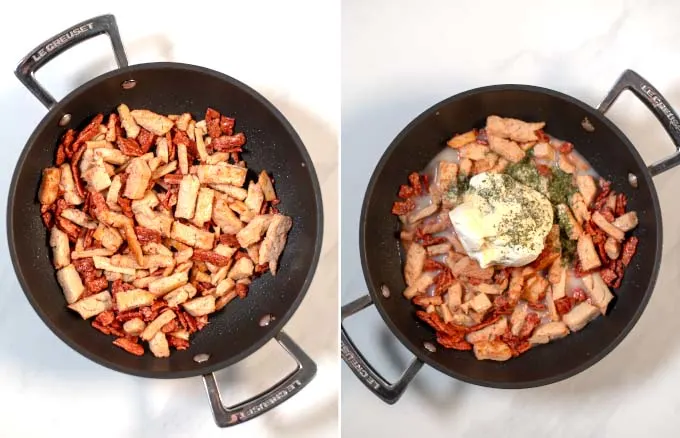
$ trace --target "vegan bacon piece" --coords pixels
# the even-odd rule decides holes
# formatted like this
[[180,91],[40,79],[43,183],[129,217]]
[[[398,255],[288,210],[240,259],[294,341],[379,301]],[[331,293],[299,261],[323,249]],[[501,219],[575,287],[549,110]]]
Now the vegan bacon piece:
[[220,237],[220,243],[222,243],[228,246],[237,248],[240,247],[239,241],[238,240],[235,234],[221,234]]
[[132,201],[129,199],[121,195],[119,195],[117,199],[117,204],[121,207],[123,214],[130,218],[134,217],[134,215],[131,206]]
[[229,136],[233,135],[233,131],[235,124],[235,119],[227,117],[222,115],[221,117],[220,115],[220,128],[223,134],[227,136]]
[[618,217],[621,216],[626,213],[627,199],[626,195],[622,193],[620,193],[616,195],[616,198],[614,214]]
[[187,150],[187,154],[189,155],[190,159],[195,159],[199,156],[196,144],[196,142],[191,140],[186,133],[182,131],[176,130],[174,133],[173,140],[172,140],[175,145],[184,144]]
[[246,284],[242,283],[237,283],[235,287],[235,291],[239,298],[244,299],[247,295],[249,288],[250,287]]
[[194,249],[192,257],[193,260],[208,262],[214,265],[222,267],[222,266],[226,266],[230,263],[230,258],[219,254],[213,251],[198,249]]
[[138,143],[141,150],[144,153],[148,152],[155,140],[155,135],[143,128],[141,128],[137,138]]
[[440,262],[430,259],[426,259],[424,264],[423,267],[423,271],[435,271],[448,269],[447,266]]
[[55,164],[60,167],[66,160],[71,158],[73,154],[71,147],[75,139],[75,132],[73,129],[69,129],[64,134],[58,147],[55,159]]
[[207,127],[208,135],[214,139],[220,136],[222,132],[220,125],[220,113],[215,110],[211,108],[208,108],[205,115],[205,119]]
[[131,339],[126,337],[119,337],[112,343],[115,345],[123,349],[128,352],[137,356],[141,356],[144,354],[144,350],[143,346]]
[[97,114],[90,122],[80,133],[75,140],[75,144],[78,145],[91,140],[99,133],[99,126],[103,120],[103,114]]
[[135,232],[139,241],[141,245],[145,245],[152,242],[160,244],[162,240],[162,236],[159,231],[140,226],[135,226]]
[[121,136],[117,140],[117,145],[123,154],[133,157],[137,157],[142,156],[144,152],[139,144],[135,139],[125,138]]
[[102,291],[108,287],[108,280],[103,276],[84,281],[86,289],[88,296]]
[[421,183],[421,179],[420,175],[416,172],[412,172],[408,177],[408,178],[410,184],[414,190],[415,194],[419,195],[423,194],[423,188]]
[[74,153],[70,164],[73,177],[77,194],[82,198],[85,197],[85,190],[83,186],[83,183],[80,177],[81,176],[80,171],[78,165],[81,158],[87,147],[84,143],[78,147],[78,148]]
[[472,344],[466,341],[463,336],[454,336],[448,335],[442,332],[437,332],[437,342],[444,347],[462,351],[467,351],[472,350]]
[[408,199],[402,202],[398,201],[394,202],[391,212],[395,215],[404,215],[414,210],[415,208],[415,203],[412,199]]
[[574,304],[573,298],[566,296],[554,301],[556,310],[559,315],[563,315],[569,312],[572,308]]
[[[190,335],[207,327],[209,314],[221,309],[236,297],[246,298],[252,279],[269,271],[275,276],[278,260],[285,246],[292,219],[277,213],[279,201],[273,187],[273,180],[264,169],[254,180],[247,180],[248,169],[239,154],[246,141],[244,133],[234,133],[235,120],[209,108],[204,121],[195,121],[188,112],[173,118],[142,109],[132,109],[122,103],[104,124],[104,114],[93,117],[82,131],[68,130],[60,137],[55,158],[58,166],[44,169],[39,196],[41,218],[49,232],[54,265],[59,269],[57,276],[70,308],[91,321],[93,329],[117,338],[112,343],[132,354],[144,355],[144,347],[137,336],[141,334],[156,357],[168,357],[167,344],[178,350],[188,349]],[[234,233],[254,221],[263,227],[242,247]],[[210,187],[210,183],[228,183],[231,189],[215,204],[217,187]],[[198,195],[194,197],[195,183],[189,195],[181,180],[192,178],[198,183]],[[180,189],[184,189],[180,212],[177,207]],[[218,220],[228,216],[230,222]]]
[[241,147],[246,143],[246,136],[242,133],[238,133],[230,136],[224,135],[213,139],[211,145],[215,151],[226,152],[241,152]]
[[408,199],[416,195],[415,190],[409,185],[402,184],[400,187],[398,196],[403,199]]
[[111,310],[107,310],[107,311],[100,313],[95,319],[97,322],[104,326],[108,326],[112,324],[115,320],[115,315],[113,311]]
[[170,336],[169,335],[167,340],[169,345],[174,347],[177,350],[184,350],[188,349],[190,344],[187,340],[174,336]]
[[572,152],[574,148],[573,144],[569,142],[564,142],[559,146],[558,145],[557,150],[561,153],[566,155]]
[[636,251],[638,243],[638,238],[633,236],[629,238],[623,246],[621,260],[624,266],[628,266],[630,262]]

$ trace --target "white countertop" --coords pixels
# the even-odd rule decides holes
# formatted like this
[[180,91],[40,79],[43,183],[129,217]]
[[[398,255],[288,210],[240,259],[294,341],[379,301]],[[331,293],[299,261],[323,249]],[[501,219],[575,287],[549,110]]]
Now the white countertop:
[[[166,10],[156,2],[119,1],[113,2],[15,2],[0,15],[0,38],[4,45],[0,61],[0,116],[3,157],[0,163],[0,286],[0,425],[0,437],[11,437],[84,436],[113,437],[338,437],[337,406],[339,364],[337,360],[337,138],[339,130],[339,26],[337,2],[264,1],[254,2],[164,2]],[[196,64],[222,71],[254,87],[272,101],[292,123],[311,152],[322,187],[325,211],[325,238],[321,261],[309,293],[285,329],[318,364],[318,376],[307,388],[272,412],[226,431],[215,427],[201,378],[166,381],[136,378],[105,369],[78,355],[55,337],[37,317],[19,288],[6,248],[5,214],[7,191],[16,159],[29,136],[46,111],[12,74],[19,60],[40,42],[85,19],[104,13],[116,15],[130,63],[173,61]],[[292,365],[273,341],[247,359],[216,376],[226,403],[235,403],[256,394],[292,370]],[[103,36],[79,46],[46,67],[37,76],[58,99],[83,82],[114,67],[110,44]]]
[[[653,84],[676,108],[680,110],[680,57],[678,51],[680,3],[675,1],[486,1],[474,0],[442,1],[344,0],[342,39],[342,153],[341,303],[346,303],[366,292],[358,254],[358,230],[361,201],[369,178],[377,161],[398,132],[423,110],[449,96],[473,87],[501,83],[525,83],[556,89],[596,106],[625,68],[634,69]],[[391,407],[378,400],[357,380],[347,366],[342,366],[342,435],[356,437],[390,436],[521,437],[677,437],[680,418],[680,395],[676,389],[680,376],[680,342],[675,334],[679,329],[680,239],[678,191],[680,184],[680,167],[654,178],[663,213],[664,231],[663,262],[654,294],[638,325],[616,349],[594,367],[566,381],[540,388],[523,390],[494,390],[459,382],[425,366],[397,404]],[[388,378],[395,379],[411,357],[388,330],[373,307],[350,319],[346,326],[362,350]],[[607,115],[627,134],[648,164],[672,153],[674,147],[656,120],[638,100],[626,93]]]

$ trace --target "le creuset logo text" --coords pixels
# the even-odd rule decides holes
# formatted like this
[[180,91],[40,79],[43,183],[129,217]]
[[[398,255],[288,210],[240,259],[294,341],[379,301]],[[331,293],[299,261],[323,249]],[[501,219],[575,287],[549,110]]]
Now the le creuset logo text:
[[78,35],[89,31],[93,29],[93,23],[89,23],[82,26],[75,28],[64,34],[52,41],[47,44],[32,55],[32,59],[37,62],[46,55],[59,47],[73,38]]
[[358,374],[364,381],[370,385],[373,389],[378,390],[380,387],[379,383],[374,380],[364,368],[355,355],[342,343],[341,350],[342,354],[346,361]]
[[252,416],[262,412],[264,410],[278,403],[292,394],[295,390],[299,389],[302,385],[300,381],[296,380],[267,399],[243,411],[237,415],[239,421],[243,421]]
[[666,106],[655,92],[648,84],[642,83],[640,86],[641,90],[648,96],[652,103],[654,108],[659,108],[667,118],[669,122],[676,130],[680,130],[680,122],[677,118],[673,113],[671,109]]

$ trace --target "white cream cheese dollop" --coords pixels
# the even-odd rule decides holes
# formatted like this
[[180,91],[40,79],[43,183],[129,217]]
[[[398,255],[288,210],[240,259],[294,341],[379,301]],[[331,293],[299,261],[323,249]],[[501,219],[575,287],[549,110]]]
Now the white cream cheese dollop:
[[553,226],[553,209],[549,200],[541,193],[520,183],[508,175],[484,172],[472,177],[469,182],[469,189],[463,194],[461,203],[449,213],[451,222],[468,256],[478,261],[482,269],[491,265],[514,266],[523,266],[537,259],[544,247],[545,238]]

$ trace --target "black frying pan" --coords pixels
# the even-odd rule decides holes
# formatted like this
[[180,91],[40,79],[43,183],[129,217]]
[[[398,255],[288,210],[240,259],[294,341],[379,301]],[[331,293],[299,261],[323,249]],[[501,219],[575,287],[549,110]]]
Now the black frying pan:
[[[17,163],[9,191],[7,231],[10,254],[19,281],[29,301],[43,321],[61,340],[86,357],[102,365],[118,371],[143,377],[168,378],[203,376],[217,424],[223,427],[243,422],[264,413],[295,394],[312,379],[317,365],[281,330],[301,302],[311,282],[319,258],[322,241],[322,210],[321,193],[312,162],[302,142],[289,123],[275,107],[256,91],[226,75],[197,66],[174,63],[156,63],[128,66],[114,17],[107,15],[87,20],[42,44],[23,60],[16,71],[17,76],[49,110],[29,139]],[[112,345],[110,337],[100,333],[67,309],[51,263],[47,234],[41,222],[37,195],[42,168],[52,165],[58,140],[68,127],[81,128],[96,114],[112,112],[122,101],[132,108],[146,108],[163,114],[189,112],[198,120],[209,106],[236,119],[237,128],[246,134],[248,142],[243,156],[250,168],[258,172],[264,168],[273,174],[282,212],[294,218],[277,277],[266,274],[252,283],[247,299],[234,301],[211,318],[209,325],[195,336],[188,350],[174,352],[169,359],[158,359],[149,354],[138,358]],[[227,408],[221,403],[213,372],[238,362],[260,348],[273,337],[296,359],[297,369],[266,392],[236,406]],[[119,68],[89,81],[57,103],[34,79],[34,72],[60,53],[81,42],[102,33],[110,37]]]
[[[372,175],[364,200],[360,224],[360,256],[370,294],[342,307],[343,320],[373,303],[394,334],[416,357],[408,369],[396,383],[390,384],[375,371],[355,347],[346,332],[342,329],[342,355],[344,360],[367,387],[387,403],[395,404],[424,362],[449,376],[471,383],[495,388],[524,388],[550,384],[570,377],[593,365],[609,353],[631,330],[641,315],[652,293],[660,265],[662,249],[662,225],[660,209],[652,177],[680,164],[680,151],[648,168],[630,141],[604,114],[623,90],[630,89],[654,113],[671,137],[676,147],[680,149],[680,122],[668,103],[652,86],[635,72],[626,71],[597,109],[564,94],[538,87],[521,85],[498,85],[471,90],[442,101],[420,115],[401,132],[385,152]],[[487,116],[491,114],[547,122],[546,132],[572,142],[601,175],[612,182],[612,188],[628,195],[629,209],[638,211],[639,225],[635,232],[639,240],[638,251],[626,272],[622,286],[614,293],[617,297],[606,316],[596,319],[585,329],[558,341],[532,349],[519,357],[503,363],[476,360],[473,354],[437,347],[433,330],[414,316],[416,308],[400,294],[405,288],[398,237],[398,220],[390,212],[398,188],[412,171],[422,169],[441,149],[454,132],[467,132],[471,127],[483,127]]]

